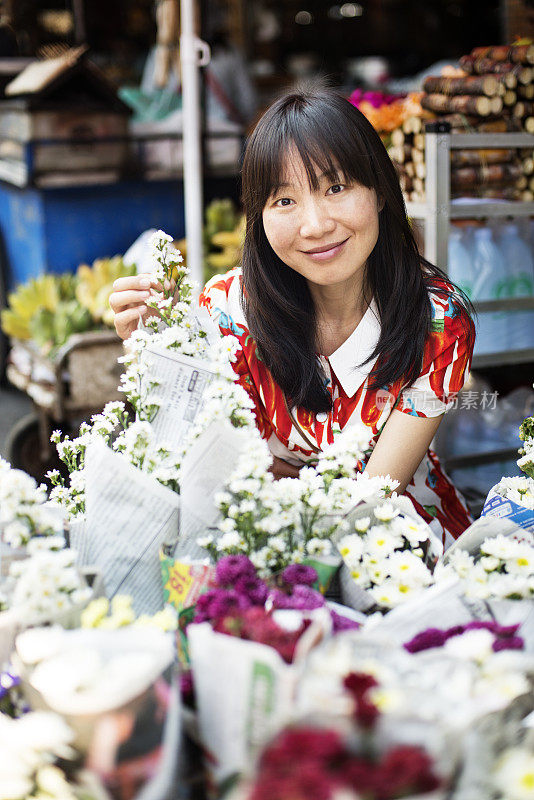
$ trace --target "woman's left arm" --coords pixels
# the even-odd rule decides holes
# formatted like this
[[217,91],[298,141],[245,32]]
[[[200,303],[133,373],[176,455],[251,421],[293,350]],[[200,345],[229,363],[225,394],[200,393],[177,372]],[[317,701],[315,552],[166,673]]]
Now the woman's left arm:
[[393,410],[382,431],[365,469],[365,473],[371,477],[388,474],[401,483],[396,490],[399,495],[404,492],[423,458],[441,422],[443,415],[426,418],[422,417],[411,416],[397,410]]

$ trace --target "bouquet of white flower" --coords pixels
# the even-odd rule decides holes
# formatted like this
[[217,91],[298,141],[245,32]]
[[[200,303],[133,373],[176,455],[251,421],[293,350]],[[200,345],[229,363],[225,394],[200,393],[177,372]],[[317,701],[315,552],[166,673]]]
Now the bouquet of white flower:
[[[254,428],[253,404],[245,390],[238,384],[231,364],[235,361],[239,343],[234,336],[214,337],[209,320],[201,320],[191,314],[192,288],[186,268],[181,266],[182,257],[170,244],[173,238],[158,230],[152,242],[156,264],[155,275],[164,287],[160,296],[148,301],[148,305],[158,311],[159,316],[148,319],[146,327],[135,331],[126,343],[127,353],[118,360],[127,365],[119,387],[135,410],[135,420],[129,416],[123,403],[117,402],[108,403],[101,414],[95,415],[89,423],[82,423],[79,436],[72,440],[56,431],[51,435],[60,457],[69,470],[69,479],[66,483],[57,470],[47,474],[54,487],[50,497],[63,507],[71,519],[82,517],[85,511],[85,459],[87,446],[99,438],[116,451],[123,453],[132,464],[174,491],[179,492],[180,464],[191,445],[214,419],[227,418],[234,427]],[[145,351],[148,346],[204,361],[213,377],[203,392],[201,407],[191,427],[177,451],[168,445],[151,425],[164,403],[158,392],[161,382],[151,375],[144,358]],[[176,302],[177,291],[180,299]]]
[[503,477],[500,482],[491,489],[486,499],[481,516],[505,516],[528,531],[534,533],[534,417],[529,417],[524,420],[519,429],[519,435],[525,446],[519,450],[520,457],[517,463],[526,476],[512,477]]
[[357,509],[352,518],[353,532],[346,535],[338,541],[338,548],[344,560],[341,576],[342,595],[345,603],[359,610],[368,611],[375,609],[388,610],[411,598],[433,582],[432,570],[443,548],[423,519],[418,516],[407,498],[395,496],[379,505],[368,504]]
[[520,458],[516,463],[529,478],[534,479],[534,417],[527,417],[520,426],[519,433],[520,438],[524,443],[523,447],[519,450]]
[[63,529],[62,521],[48,509],[44,505],[48,499],[45,485],[38,486],[33,478],[20,470],[14,469],[7,462],[0,458],[0,530],[4,542],[13,548],[19,548],[25,545],[34,537],[54,536],[61,533]]
[[[0,773],[2,777],[0,796],[12,800],[26,800],[31,797],[38,797],[61,800],[76,800],[75,786],[69,783],[63,771],[52,763],[59,758],[72,760],[76,754],[71,745],[74,735],[70,728],[60,716],[51,712],[37,711],[26,714],[18,719],[12,719],[4,714],[0,714]],[[88,792],[82,796],[91,800],[92,794]]]
[[72,622],[79,622],[79,615],[92,596],[92,591],[75,565],[75,552],[65,549],[56,551],[42,548],[32,549],[33,541],[28,546],[30,557],[20,561],[13,562],[10,568],[10,577],[15,580],[11,593],[8,592],[8,607],[15,611],[19,623],[31,625],[60,620],[64,621],[75,612]]
[[473,553],[458,546],[451,550],[444,565],[440,564],[436,570],[436,579],[441,580],[457,576],[462,582],[465,596],[484,600],[493,599],[508,599],[515,600],[532,599],[534,595],[534,548],[526,541],[521,541],[514,537],[502,534],[486,538]]
[[333,534],[347,528],[345,516],[357,503],[370,498],[386,498],[398,484],[389,477],[369,478],[364,474],[357,476],[356,465],[368,445],[368,434],[362,429],[352,428],[345,433],[339,433],[334,443],[319,454],[317,465],[302,467],[298,478],[283,478],[277,481],[269,471],[272,459],[267,443],[258,437],[251,437],[250,446],[240,458],[225,488],[215,498],[222,516],[217,533],[206,535],[198,540],[198,544],[206,549],[215,561],[225,555],[246,554],[263,576],[276,573],[288,565],[310,559],[330,557],[335,564],[338,559],[332,540]]

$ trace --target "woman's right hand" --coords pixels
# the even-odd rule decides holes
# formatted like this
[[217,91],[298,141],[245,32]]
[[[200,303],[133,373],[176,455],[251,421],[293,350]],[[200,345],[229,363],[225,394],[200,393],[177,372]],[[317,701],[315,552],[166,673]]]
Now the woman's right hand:
[[157,291],[162,288],[150,273],[143,273],[135,276],[117,278],[113,285],[113,292],[109,298],[109,304],[114,313],[114,323],[117,333],[122,339],[126,339],[137,329],[139,318],[144,319],[157,313],[146,305],[146,301],[153,295],[151,288]]

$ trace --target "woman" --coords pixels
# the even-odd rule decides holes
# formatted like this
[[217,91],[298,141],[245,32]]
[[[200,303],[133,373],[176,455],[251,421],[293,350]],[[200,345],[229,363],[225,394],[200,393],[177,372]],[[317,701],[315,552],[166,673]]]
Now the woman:
[[[199,298],[223,333],[238,336],[242,346],[234,369],[255,403],[257,423],[274,456],[274,473],[296,475],[300,466],[347,425],[364,423],[369,429],[370,455],[360,467],[372,476],[388,474],[397,479],[415,507],[449,545],[470,523],[469,513],[429,446],[442,418],[465,381],[472,355],[475,334],[466,299],[445,277],[441,271],[419,256],[408,221],[396,172],[377,133],[363,115],[336,92],[323,90],[291,92],[271,106],[259,121],[248,144],[243,167],[243,199],[247,222],[242,267],[210,281]],[[124,338],[135,328],[149,284],[148,276],[120,279],[110,300],[118,333]]]

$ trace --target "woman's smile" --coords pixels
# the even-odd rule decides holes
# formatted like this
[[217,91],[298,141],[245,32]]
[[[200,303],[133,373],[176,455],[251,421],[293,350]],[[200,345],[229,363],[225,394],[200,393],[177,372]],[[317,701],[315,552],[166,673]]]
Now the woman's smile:
[[327,260],[334,257],[339,254],[350,237],[348,237],[339,242],[336,242],[322,246],[309,250],[302,250],[302,252],[315,260],[320,261]]

